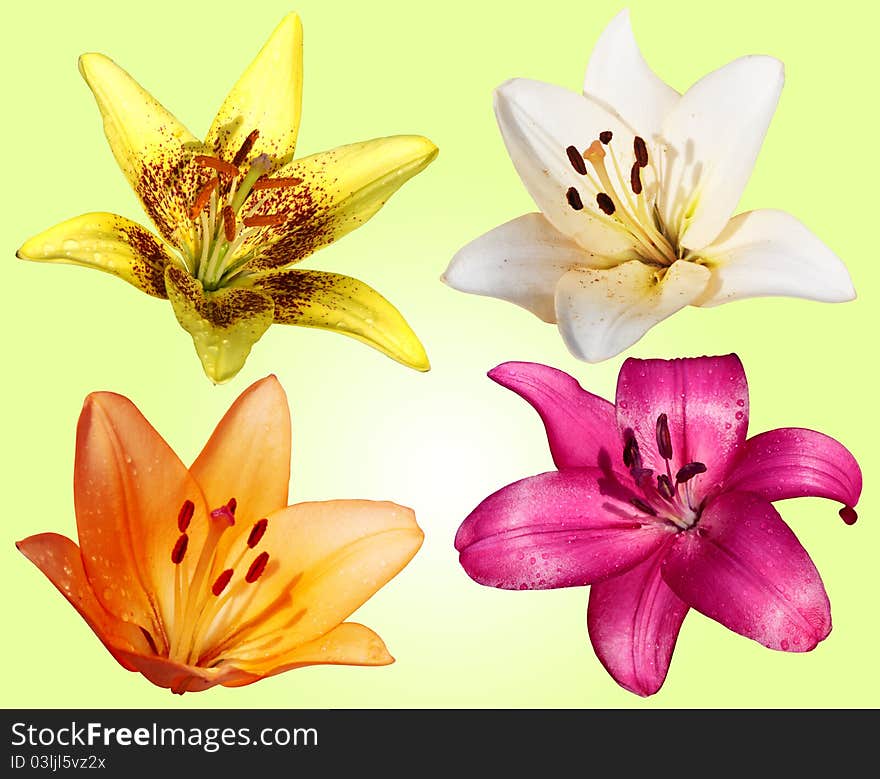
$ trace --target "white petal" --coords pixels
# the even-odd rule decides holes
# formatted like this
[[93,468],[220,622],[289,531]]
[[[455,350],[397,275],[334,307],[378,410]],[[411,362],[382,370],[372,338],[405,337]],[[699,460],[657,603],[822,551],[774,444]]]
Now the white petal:
[[844,302],[855,298],[855,291],[845,265],[826,245],[795,217],[779,210],[757,210],[735,216],[714,243],[701,252],[712,275],[704,295],[696,305],[713,306],[747,297],[776,296],[791,296],[827,302]]
[[580,265],[603,267],[601,258],[592,257],[579,246],[554,228],[541,214],[531,213],[507,222],[468,244],[454,256],[441,280],[458,291],[489,296],[509,301],[529,310],[546,322],[556,323],[554,296],[556,287],[561,277],[571,269]]
[[631,128],[647,140],[654,139],[660,132],[663,120],[679,100],[679,93],[668,85],[651,70],[641,54],[632,31],[628,9],[624,9],[614,18],[601,35],[594,48],[587,69],[584,84],[584,93],[599,101],[620,115]]
[[784,79],[782,62],[766,56],[748,56],[737,60],[707,75],[688,90],[669,114],[663,126],[663,133],[667,146],[661,161],[663,186],[662,215],[668,230],[678,234],[681,245],[696,250],[705,247],[717,237],[733,214],[750,175],[778,101]]
[[[582,151],[605,129],[632,141],[632,134],[618,118],[590,99],[561,87],[527,79],[513,79],[495,90],[495,114],[509,154],[524,184],[540,209],[557,230],[574,239],[588,251],[620,259],[634,257],[632,239],[599,212],[595,200],[596,191],[585,177],[575,171],[566,155],[566,148],[572,144]],[[585,207],[577,212],[566,201],[568,187],[575,187],[580,193]]]
[[570,271],[561,279],[556,291],[556,308],[560,331],[568,348],[575,357],[590,362],[598,362],[618,354],[635,343],[654,325],[691,303],[702,294],[710,275],[705,267],[692,262],[678,261],[671,265],[661,280],[657,280],[657,268],[637,261],[631,261],[608,270],[579,269]]

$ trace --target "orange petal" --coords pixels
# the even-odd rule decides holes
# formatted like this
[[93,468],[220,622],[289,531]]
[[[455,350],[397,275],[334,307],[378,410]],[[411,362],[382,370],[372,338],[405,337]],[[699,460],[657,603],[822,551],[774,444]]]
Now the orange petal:
[[[379,666],[391,664],[394,660],[381,638],[369,628],[355,622],[345,622],[316,639],[296,647],[283,654],[240,661],[233,659],[229,661],[235,668],[262,678],[309,665],[327,664],[334,665]],[[226,686],[241,686],[257,679],[245,681],[221,682]]]
[[118,662],[131,671],[131,666],[122,656],[125,651],[149,652],[149,645],[143,633],[134,625],[123,622],[108,612],[97,599],[86,575],[79,547],[67,537],[53,533],[45,533],[29,537],[17,543],[16,547],[33,563],[37,566],[77,611]]
[[151,682],[157,686],[170,689],[174,693],[181,694],[185,692],[200,692],[219,684],[230,686],[240,686],[255,681],[259,678],[233,667],[219,668],[203,668],[179,663],[164,657],[123,651],[124,658],[132,670],[138,671]]
[[233,496],[237,501],[235,533],[227,533],[230,542],[236,535],[250,532],[253,523],[286,505],[290,475],[291,441],[290,416],[286,394],[275,376],[268,376],[252,385],[240,395],[217,426],[211,437],[189,470],[202,489],[210,508],[215,508],[225,504]]
[[[112,393],[100,392],[87,397],[78,423],[74,491],[78,531],[86,573],[98,600],[113,616],[149,629],[160,654],[168,647],[167,626],[171,621],[175,566],[171,562],[171,551],[179,535],[177,519],[182,504],[189,499],[196,505],[189,531],[191,548],[201,548],[207,524],[204,499],[198,485],[171,449],[128,399]],[[195,555],[188,555],[183,564],[184,582],[191,576]]]
[[411,510],[393,503],[359,500],[332,501],[296,504],[269,516],[266,534],[254,551],[269,553],[269,563],[262,577],[252,584],[240,582],[237,586],[252,596],[233,636],[210,635],[208,643],[223,646],[219,656],[241,658],[243,652],[267,651],[276,656],[318,638],[336,627],[400,571],[416,553],[424,538]]

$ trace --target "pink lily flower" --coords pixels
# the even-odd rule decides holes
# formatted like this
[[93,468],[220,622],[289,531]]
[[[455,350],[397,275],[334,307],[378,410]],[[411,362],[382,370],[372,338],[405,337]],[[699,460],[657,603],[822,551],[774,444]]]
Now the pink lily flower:
[[539,412],[547,431],[551,452],[558,470],[520,480],[487,497],[463,522],[454,541],[464,570],[478,583],[505,589],[545,589],[591,585],[587,620],[590,639],[600,661],[621,687],[643,696],[655,694],[664,682],[682,623],[690,607],[770,649],[797,652],[811,651],[831,630],[830,604],[817,568],[771,502],[801,496],[822,497],[841,502],[840,518],[852,525],[862,485],[861,471],[851,452],[833,438],[805,428],[779,428],[748,438],[748,382],[737,355],[674,360],[626,360],[619,373],[615,404],[587,392],[568,374],[541,364],[507,362],[490,371],[490,378],[520,395]]

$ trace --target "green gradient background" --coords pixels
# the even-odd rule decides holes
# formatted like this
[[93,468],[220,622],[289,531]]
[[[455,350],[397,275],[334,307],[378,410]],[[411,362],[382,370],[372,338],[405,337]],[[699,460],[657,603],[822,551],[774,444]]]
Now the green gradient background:
[[[492,227],[533,208],[504,151],[491,110],[491,89],[511,76],[529,76],[579,89],[591,46],[620,4],[543,1],[524,11],[509,2],[298,2],[305,29],[305,94],[299,154],[391,133],[423,132],[439,144],[441,156],[364,228],[306,261],[308,266],[356,275],[378,288],[401,308],[428,348],[434,370],[420,375],[341,335],[277,326],[269,329],[234,382],[215,388],[204,377],[188,335],[177,326],[168,304],[148,298],[110,276],[77,268],[19,263],[12,254],[25,238],[63,219],[89,210],[113,210],[143,222],[139,207],[106,146],[94,102],[75,68],[78,53],[102,50],[122,64],[197,134],[203,134],[223,96],[289,7],[288,2],[248,2],[234,18],[218,4],[156,0],[146,3],[17,3],[1,34],[4,81],[2,244],[4,257],[3,506],[0,571],[4,613],[2,706],[231,707],[542,706],[868,706],[880,704],[880,677],[875,671],[878,634],[876,471],[877,200],[875,67],[877,5],[842,1],[806,15],[802,3],[631,2],[634,28],[649,63],[680,91],[707,72],[744,53],[768,53],[785,61],[789,83],[739,210],[777,206],[798,215],[847,261],[860,296],[856,303],[834,306],[796,300],[750,300],[711,310],[688,309],[655,329],[627,354],[592,367],[569,356],[555,328],[506,303],[456,293],[437,281],[455,249]],[[623,356],[667,357],[739,352],[750,378],[753,432],[790,424],[815,428],[845,441],[861,462],[867,481],[857,526],[844,527],[833,503],[805,499],[778,505],[821,570],[833,605],[834,631],[816,651],[801,656],[771,652],[693,612],[686,621],[664,690],[646,702],[618,688],[595,659],[585,632],[586,589],[509,593],[476,586],[460,570],[451,543],[457,525],[479,500],[507,482],[552,468],[541,423],[526,403],[484,378],[488,368],[509,359],[542,361],[575,374],[588,389],[610,397]],[[356,615],[382,635],[398,662],[387,668],[313,668],[293,672],[248,687],[175,697],[118,667],[77,614],[12,546],[15,539],[48,529],[75,536],[71,483],[75,424],[82,400],[92,390],[109,389],[129,395],[187,462],[193,458],[225,409],[248,383],[275,371],[288,392],[295,427],[291,501],[345,497],[389,499],[414,507],[428,540],[414,562]]]

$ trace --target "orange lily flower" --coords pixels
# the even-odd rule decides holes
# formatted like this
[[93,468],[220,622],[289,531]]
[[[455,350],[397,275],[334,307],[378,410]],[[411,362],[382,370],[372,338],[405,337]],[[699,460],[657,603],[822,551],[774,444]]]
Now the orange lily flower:
[[285,391],[273,375],[253,384],[233,404],[189,470],[128,398],[104,391],[87,396],[77,429],[74,493],[79,545],[62,535],[44,532],[16,544],[77,610],[123,668],[143,674],[149,681],[178,693],[202,691],[216,685],[243,686],[287,670],[315,664],[384,665],[394,661],[381,638],[364,625],[343,621],[403,568],[416,553],[424,538],[411,509],[388,502],[341,500],[287,505],[290,464],[290,419]]

